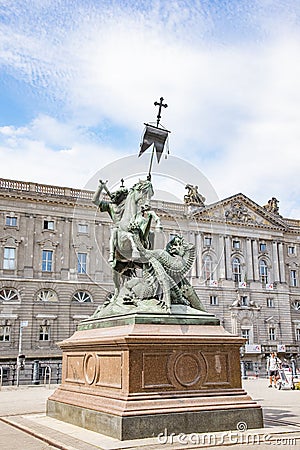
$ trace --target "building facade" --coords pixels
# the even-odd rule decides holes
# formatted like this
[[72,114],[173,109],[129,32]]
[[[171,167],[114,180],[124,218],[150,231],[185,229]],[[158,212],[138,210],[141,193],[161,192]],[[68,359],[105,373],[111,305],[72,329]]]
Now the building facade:
[[[98,212],[92,202],[93,192],[19,181],[0,179],[0,366],[7,367],[15,362],[18,354],[24,354],[27,362],[56,362],[59,370],[61,355],[57,342],[69,337],[82,319],[89,317],[113,290],[111,271],[108,261],[111,220],[107,214]],[[300,221],[281,217],[277,207],[271,204],[260,206],[242,194],[238,194],[210,205],[192,205],[153,201],[152,206],[161,219],[164,231],[155,234],[154,247],[159,248],[166,245],[172,235],[180,234],[197,247],[197,258],[190,274],[191,281],[206,309],[217,316],[227,331],[245,337],[246,345],[240,350],[244,368],[250,373],[264,372],[266,355],[272,350],[278,351],[280,357],[296,363],[299,368],[300,340],[300,289],[299,285],[300,241]]]

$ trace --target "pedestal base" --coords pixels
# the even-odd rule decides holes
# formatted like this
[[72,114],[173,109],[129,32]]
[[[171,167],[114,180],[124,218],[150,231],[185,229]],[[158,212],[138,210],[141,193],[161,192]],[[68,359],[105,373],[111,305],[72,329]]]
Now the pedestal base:
[[245,423],[248,428],[262,428],[263,424],[260,410],[256,408],[239,408],[235,406],[231,409],[217,409],[179,413],[143,415],[125,417],[102,413],[101,412],[65,404],[55,401],[49,399],[47,414],[52,417],[121,440],[126,440],[139,439],[147,437],[157,437],[161,435],[197,433],[214,432],[226,430],[237,430],[237,425],[241,422]]
[[263,425],[261,408],[241,387],[239,348],[244,342],[241,338],[232,336],[219,325],[194,325],[195,318],[190,325],[186,316],[184,324],[176,323],[175,317],[169,325],[157,323],[157,317],[152,324],[151,319],[133,315],[118,327],[118,318],[114,322],[114,326],[107,327],[107,323],[97,320],[93,329],[92,322],[86,321],[81,330],[77,332],[69,339],[60,344],[63,351],[63,377],[62,384],[48,400],[47,415],[122,440],[150,437],[165,433],[169,434],[209,432],[236,429],[239,422],[244,422],[248,428],[261,428]]

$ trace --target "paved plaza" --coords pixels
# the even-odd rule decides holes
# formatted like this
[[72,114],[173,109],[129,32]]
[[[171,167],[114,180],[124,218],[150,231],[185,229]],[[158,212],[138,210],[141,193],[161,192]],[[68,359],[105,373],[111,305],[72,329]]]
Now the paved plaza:
[[57,386],[46,387],[42,386],[14,387],[3,387],[0,393],[0,450],[26,450],[59,449],[67,450],[126,449],[176,449],[219,448],[224,445],[228,449],[232,448],[236,450],[251,448],[262,449],[273,448],[296,449],[300,448],[300,391],[280,390],[268,388],[268,379],[244,380],[244,387],[255,400],[262,405],[264,414],[265,428],[258,430],[247,430],[241,416],[241,429],[230,432],[221,432],[212,434],[172,436],[172,430],[168,430],[157,437],[131,441],[120,441],[45,416],[45,408],[46,400]]

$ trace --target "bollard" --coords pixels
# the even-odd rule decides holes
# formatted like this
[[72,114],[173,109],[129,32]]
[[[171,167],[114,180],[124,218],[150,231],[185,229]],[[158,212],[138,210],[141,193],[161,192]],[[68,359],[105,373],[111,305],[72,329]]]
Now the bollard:
[[36,385],[38,385],[40,382],[40,364],[39,360],[34,360],[33,363],[33,376],[32,383]]

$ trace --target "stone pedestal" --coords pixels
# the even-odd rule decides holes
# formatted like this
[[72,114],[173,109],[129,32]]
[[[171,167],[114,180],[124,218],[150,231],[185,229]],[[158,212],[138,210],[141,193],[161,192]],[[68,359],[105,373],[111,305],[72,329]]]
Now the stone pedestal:
[[163,318],[158,316],[135,314],[109,320],[100,319],[84,321],[80,329],[70,338],[60,343],[63,353],[63,375],[62,384],[49,399],[47,405],[47,415],[122,440],[156,436],[167,429],[167,433],[177,433],[207,432],[235,429],[239,422],[245,422],[248,428],[259,428],[263,426],[261,408],[241,387],[240,359],[239,348],[245,342],[242,338],[230,335],[209,313],[200,320],[199,317],[172,315]]

